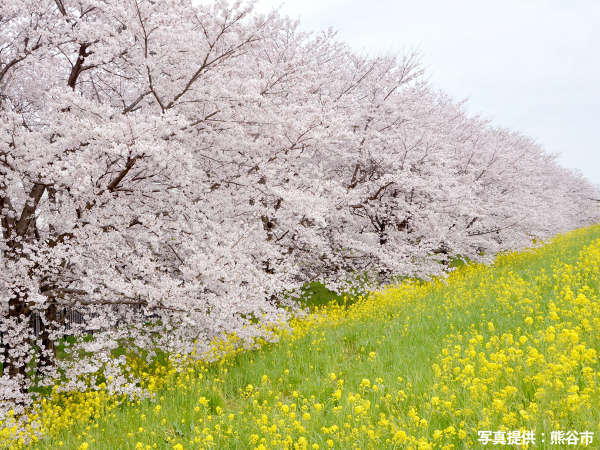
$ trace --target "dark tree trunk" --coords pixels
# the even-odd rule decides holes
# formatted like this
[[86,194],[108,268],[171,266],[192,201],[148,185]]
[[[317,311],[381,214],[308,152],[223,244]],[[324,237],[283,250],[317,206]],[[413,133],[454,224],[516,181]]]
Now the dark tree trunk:
[[57,308],[54,301],[50,301],[48,306],[44,313],[44,319],[42,322],[40,333],[41,346],[40,353],[40,358],[38,364],[38,374],[41,369],[48,367],[52,367],[54,364],[54,358],[56,355],[56,349],[54,340],[50,338],[50,334],[55,328],[57,321]]
[[[9,327],[3,338],[3,351],[4,360],[3,373],[12,378],[27,377],[27,362],[28,354],[21,355],[16,352],[32,345],[31,338],[34,333],[31,309],[28,304],[28,298],[25,287],[16,282],[13,290],[13,294],[9,300],[8,305],[7,320]],[[28,231],[33,229],[31,224],[35,222],[35,212],[47,186],[40,183],[34,183],[18,220],[8,220],[6,216],[1,217],[2,231],[8,247],[3,256],[7,260],[12,260],[18,263],[21,258],[26,258],[22,251],[23,247],[22,240],[27,238]],[[16,331],[10,327],[17,326],[21,334],[15,337],[21,341],[19,346],[14,343],[15,336],[11,336]],[[2,193],[1,203],[5,206],[12,207],[6,195]],[[26,390],[25,384],[21,384],[21,389]]]

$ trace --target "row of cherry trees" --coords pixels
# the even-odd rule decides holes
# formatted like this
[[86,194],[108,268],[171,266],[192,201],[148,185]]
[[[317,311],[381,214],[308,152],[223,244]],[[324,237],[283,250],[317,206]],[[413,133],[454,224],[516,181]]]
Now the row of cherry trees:
[[[77,389],[77,374],[100,371],[114,375],[110,388],[126,392],[136,388],[118,373],[123,361],[107,358],[110,349],[127,340],[138,347],[188,353],[222,331],[235,331],[245,339],[259,332],[249,324],[249,317],[280,318],[282,311],[275,306],[282,292],[298,288],[307,280],[320,279],[335,287],[355,274],[367,272],[383,280],[393,275],[428,276],[442,273],[448,260],[458,255],[479,260],[598,220],[597,189],[576,173],[562,168],[531,139],[467,115],[460,104],[426,84],[414,54],[402,58],[361,56],[336,40],[332,32],[308,36],[286,17],[254,14],[250,5],[220,1],[193,7],[190,0],[12,0],[0,3],[0,363],[0,410],[28,401],[28,365],[47,384],[62,373],[70,380],[64,388]],[[72,346],[85,348],[87,357],[56,360],[55,344],[67,334],[76,336],[93,328],[95,340]],[[63,313],[74,308],[87,317],[83,325],[65,323]],[[34,331],[34,314],[42,319]]]

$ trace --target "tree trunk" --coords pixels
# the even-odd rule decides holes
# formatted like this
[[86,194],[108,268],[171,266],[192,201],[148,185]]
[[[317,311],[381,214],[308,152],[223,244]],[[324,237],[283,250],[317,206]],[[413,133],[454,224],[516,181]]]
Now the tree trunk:
[[[14,323],[19,325],[26,322],[30,328],[29,323],[31,319],[31,311],[27,306],[25,298],[16,293],[9,299],[8,324]],[[22,375],[24,378],[26,375],[26,361],[17,355],[11,355],[10,349],[14,347],[6,342],[4,342],[4,373],[9,375],[10,379]],[[19,336],[25,342],[29,342],[28,336]],[[10,329],[9,327],[8,333],[5,333],[5,339],[9,339]]]
[[[25,286],[19,286],[18,281],[9,300],[7,318],[9,328],[3,338],[3,351],[4,360],[3,373],[8,374],[9,378],[26,378],[28,352],[24,354],[18,354],[30,349],[32,344],[31,337],[34,333],[32,320],[32,312],[29,306]],[[34,220],[34,216],[39,203],[46,189],[46,185],[39,183],[34,183],[27,200],[17,221],[9,221],[6,216],[2,216],[2,231],[8,247],[3,256],[7,260],[18,261],[25,257],[22,252],[23,245],[21,239],[25,238],[31,225]],[[2,191],[2,205],[12,208],[10,201]],[[22,391],[26,391],[26,383],[20,383]],[[18,329],[10,330],[13,325]],[[21,341],[15,343],[15,338]]]
[[55,329],[57,318],[57,308],[55,302],[51,300],[44,314],[45,320],[42,321],[40,336],[41,344],[40,355],[37,372],[41,375],[40,371],[45,368],[54,366],[55,362],[54,358],[56,355],[56,348],[54,340],[50,338],[51,332]]

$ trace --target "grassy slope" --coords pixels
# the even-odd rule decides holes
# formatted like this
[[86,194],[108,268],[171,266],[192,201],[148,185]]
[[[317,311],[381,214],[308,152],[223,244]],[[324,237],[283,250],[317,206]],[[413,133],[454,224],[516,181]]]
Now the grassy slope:
[[445,448],[477,447],[477,430],[536,429],[536,448],[561,448],[549,443],[551,430],[595,431],[594,447],[600,439],[600,391],[598,373],[600,290],[600,226],[563,236],[537,251],[500,257],[494,267],[465,266],[452,275],[448,281],[397,287],[358,302],[347,310],[335,306],[298,324],[294,334],[254,351],[234,352],[220,363],[197,366],[184,374],[170,375],[169,383],[158,390],[156,399],[119,407],[89,426],[66,430],[50,441],[43,441],[39,448],[77,448],[88,443],[90,448],[253,448],[257,447],[324,448]]

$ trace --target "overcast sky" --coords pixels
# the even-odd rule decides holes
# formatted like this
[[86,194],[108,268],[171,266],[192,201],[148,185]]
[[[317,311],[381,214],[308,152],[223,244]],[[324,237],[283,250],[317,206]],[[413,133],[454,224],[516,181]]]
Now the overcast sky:
[[358,50],[373,54],[400,53],[417,49],[432,84],[459,99],[468,99],[467,110],[493,120],[495,124],[520,131],[536,139],[547,151],[561,153],[560,160],[564,166],[580,169],[595,184],[600,184],[600,0],[370,0],[258,0],[258,10],[266,12],[280,5],[282,13],[300,19],[303,30],[318,31],[331,27],[339,32],[338,37]]

